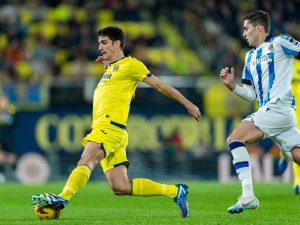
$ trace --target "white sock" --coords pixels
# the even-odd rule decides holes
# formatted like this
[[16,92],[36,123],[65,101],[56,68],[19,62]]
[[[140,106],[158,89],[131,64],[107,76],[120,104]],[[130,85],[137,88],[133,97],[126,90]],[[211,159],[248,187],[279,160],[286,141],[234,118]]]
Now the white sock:
[[242,197],[247,197],[254,196],[251,169],[249,160],[249,156],[248,152],[244,143],[239,141],[234,141],[229,144],[229,145],[233,159],[233,164],[238,177],[242,184]]
[[253,187],[253,185],[251,184],[246,184],[242,185],[243,192],[242,193],[242,197],[250,197],[254,196]]

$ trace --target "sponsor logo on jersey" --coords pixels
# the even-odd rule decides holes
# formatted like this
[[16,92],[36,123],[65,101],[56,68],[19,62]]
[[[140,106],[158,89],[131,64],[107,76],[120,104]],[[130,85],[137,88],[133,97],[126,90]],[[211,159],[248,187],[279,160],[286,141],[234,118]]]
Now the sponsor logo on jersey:
[[259,58],[255,60],[248,63],[247,66],[249,69],[251,66],[255,66],[260,63],[267,62],[271,62],[272,60],[271,56],[267,55],[264,55]]
[[108,79],[109,81],[112,76],[112,74],[104,74],[101,79],[100,81],[101,83],[105,83],[108,82]]

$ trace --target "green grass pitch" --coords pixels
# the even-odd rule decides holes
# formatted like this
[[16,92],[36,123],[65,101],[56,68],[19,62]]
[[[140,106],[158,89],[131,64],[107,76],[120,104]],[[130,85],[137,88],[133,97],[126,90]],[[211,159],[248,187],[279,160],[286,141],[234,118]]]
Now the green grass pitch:
[[230,214],[225,210],[234,203],[241,190],[239,183],[225,184],[214,182],[185,181],[190,186],[188,198],[190,207],[190,216],[184,220],[180,216],[179,210],[172,200],[166,197],[145,197],[123,196],[115,196],[111,191],[106,183],[102,182],[91,182],[71,200],[68,206],[64,209],[60,218],[56,220],[38,220],[33,213],[31,198],[32,194],[38,193],[49,192],[59,193],[64,183],[50,183],[45,185],[35,186],[28,186],[15,183],[9,184],[0,184],[0,224],[22,224],[26,225],[35,224],[42,224],[81,225],[96,224],[119,225],[133,224],[157,225],[161,224],[165,225],[172,224],[201,224],[205,225],[210,224],[216,225],[231,224],[229,225],[242,224],[246,225],[253,224],[263,225],[266,224],[300,224],[300,219],[299,215],[300,207],[300,196],[295,196],[292,191],[292,185],[288,183],[255,184],[255,191],[261,205],[257,210],[248,210],[240,214]]

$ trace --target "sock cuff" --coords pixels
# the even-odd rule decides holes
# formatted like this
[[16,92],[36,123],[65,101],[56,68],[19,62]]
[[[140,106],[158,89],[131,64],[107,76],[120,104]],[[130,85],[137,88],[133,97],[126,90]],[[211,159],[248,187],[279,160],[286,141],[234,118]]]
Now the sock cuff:
[[235,142],[230,143],[232,148],[231,151],[231,152],[233,159],[233,164],[236,170],[241,169],[239,168],[249,167],[249,161],[250,159],[249,154],[244,143],[242,142],[235,141]]
[[132,188],[131,193],[133,195],[137,195],[138,194],[139,186],[139,180],[137,179],[132,179],[131,182],[132,185],[131,190]]
[[242,141],[233,141],[228,144],[228,145],[230,149],[231,150],[235,149],[239,147],[246,147],[245,143]]

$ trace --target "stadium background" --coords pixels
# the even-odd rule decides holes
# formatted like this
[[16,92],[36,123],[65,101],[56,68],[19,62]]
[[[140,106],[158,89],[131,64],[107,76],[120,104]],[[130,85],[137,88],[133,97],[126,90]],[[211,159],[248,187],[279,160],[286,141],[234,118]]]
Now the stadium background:
[[[90,128],[93,90],[103,72],[103,67],[93,62],[99,54],[96,33],[98,28],[109,25],[117,25],[123,28],[127,35],[126,54],[137,58],[145,63],[151,72],[178,89],[191,100],[198,105],[203,114],[201,122],[197,123],[187,116],[185,111],[181,106],[141,84],[132,103],[131,112],[128,123],[129,133],[128,157],[131,164],[129,172],[130,176],[146,176],[162,179],[186,178],[191,179],[217,179],[229,182],[234,174],[231,168],[231,160],[227,150],[226,137],[237,123],[257,106],[241,100],[227,91],[218,79],[219,70],[224,66],[235,66],[237,74],[241,74],[245,54],[248,48],[241,35],[241,18],[244,13],[257,8],[263,9],[271,13],[273,34],[287,33],[300,40],[300,29],[299,0],[281,1],[202,1],[150,0],[140,1],[134,0],[78,1],[34,1],[2,0],[0,4],[0,66],[1,92],[8,97],[11,103],[16,109],[12,134],[13,149],[18,158],[17,169],[18,177],[14,175],[9,167],[3,172],[7,180],[34,183],[64,179],[75,166],[82,150],[80,140]],[[253,164],[255,164],[254,179],[266,181],[273,180],[277,173],[275,166],[279,150],[268,141],[264,141],[250,147]],[[99,167],[91,178],[97,180],[104,178]],[[283,179],[290,180],[290,169]]]

